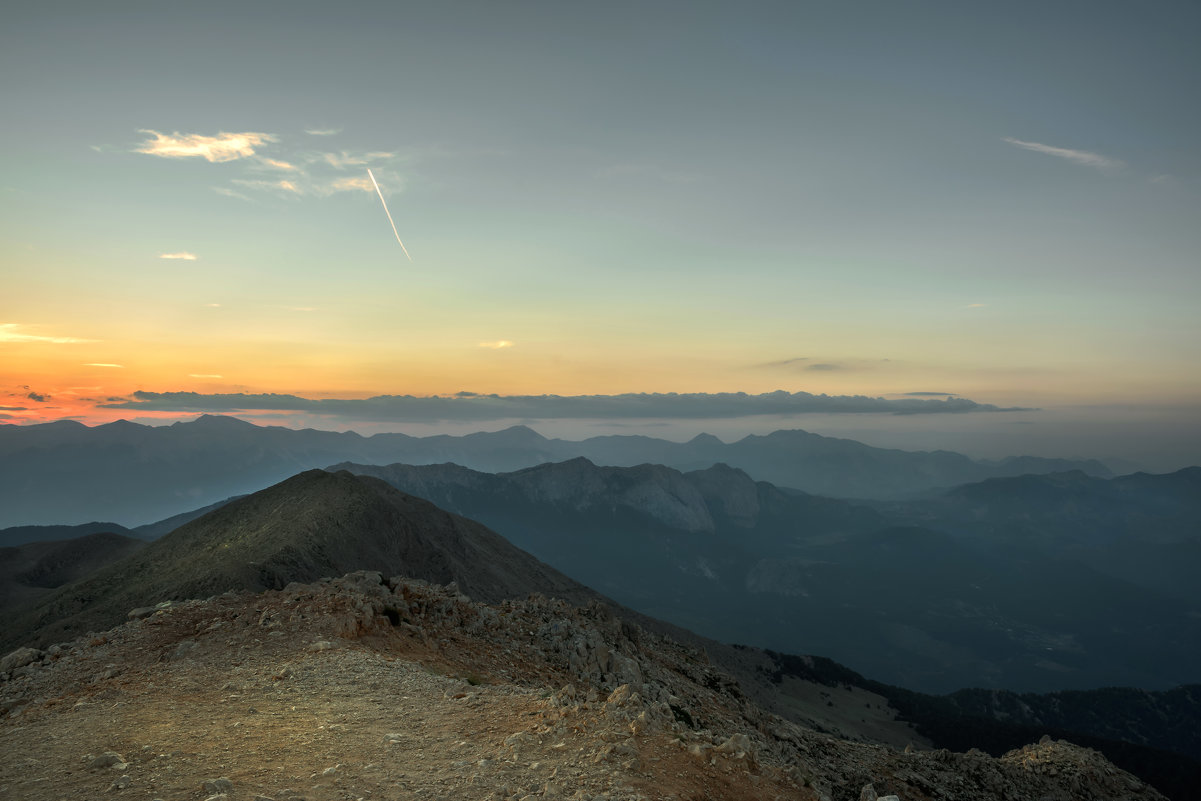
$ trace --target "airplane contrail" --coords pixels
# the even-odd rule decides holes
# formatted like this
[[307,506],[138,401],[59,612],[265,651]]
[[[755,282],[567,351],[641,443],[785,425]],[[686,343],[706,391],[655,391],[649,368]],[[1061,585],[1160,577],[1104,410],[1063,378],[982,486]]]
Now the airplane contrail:
[[379,197],[382,205],[392,227],[395,236],[397,240],[409,261],[412,262],[412,258],[400,238],[379,186],[370,169],[368,167],[367,171]]

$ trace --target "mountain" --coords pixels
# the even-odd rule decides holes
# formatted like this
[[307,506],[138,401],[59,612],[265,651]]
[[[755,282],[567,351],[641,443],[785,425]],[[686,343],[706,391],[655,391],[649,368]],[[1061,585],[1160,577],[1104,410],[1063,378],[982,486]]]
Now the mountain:
[[100,531],[62,540],[29,542],[18,546],[0,547],[0,613],[6,613],[12,608],[27,604],[50,593],[57,588],[81,579],[107,565],[135,552],[146,545],[143,541],[118,533]]
[[[259,688],[286,689],[288,680],[311,676],[327,699],[373,696],[388,678],[365,673],[361,662],[326,673],[305,654],[394,648],[397,639],[440,666],[453,660],[456,672],[477,685],[493,681],[576,683],[581,699],[632,680],[641,696],[661,704],[636,719],[677,723],[673,742],[686,742],[699,730],[750,732],[760,763],[797,766],[795,777],[838,795],[873,781],[883,790],[941,786],[954,771],[958,798],[988,798],[1000,781],[1017,793],[1051,792],[1057,779],[1010,770],[1037,752],[1041,761],[1062,766],[1087,764],[1095,780],[1114,775],[1113,768],[1065,744],[1046,742],[993,762],[855,746],[845,739],[927,747],[929,742],[897,717],[883,685],[832,685],[822,677],[782,676],[774,656],[754,649],[723,646],[623,609],[532,559],[484,528],[368,477],[310,471],[202,516],[132,554],[42,599],[3,633],[7,643],[49,643],[86,630],[94,634],[40,651],[20,648],[0,662],[0,714],[29,707],[21,729],[35,737],[42,715],[39,698],[77,696],[73,709],[86,708],[94,695],[155,715],[168,705],[189,710],[198,689],[222,687],[261,706],[273,702]],[[689,499],[690,478],[652,467],[634,480],[618,471],[606,479],[625,489],[627,501],[674,521],[700,522],[671,498]],[[746,527],[761,517],[737,471],[719,467],[694,480],[710,494],[723,487],[724,504],[709,504],[715,525],[727,517]],[[135,759],[134,775],[170,783],[193,759],[152,764]],[[591,508],[570,481],[550,484],[522,479],[565,503]],[[375,565],[377,572],[304,586],[295,583],[363,563]],[[397,577],[384,581],[379,570],[454,583],[444,590]],[[837,521],[840,504],[816,498],[818,512]],[[183,713],[203,730],[211,713],[203,707]],[[471,604],[461,593],[501,601],[493,610]],[[1130,779],[1106,791],[1143,793],[1142,785]],[[66,720],[52,726],[64,743],[71,741],[72,724]],[[703,655],[660,638],[665,634],[705,650]],[[545,596],[570,598],[587,606],[577,610]],[[93,633],[128,617],[132,622],[107,634]],[[771,717],[766,710],[781,712],[810,731]],[[270,597],[237,594],[272,586]],[[577,461],[569,467],[586,474],[589,464]],[[361,684],[340,688],[351,677],[363,677]],[[191,596],[210,596],[207,602],[182,602]],[[813,729],[837,734],[837,739],[813,734]],[[137,691],[124,701],[120,686]]]
[[1047,737],[993,759],[981,752],[905,751],[848,742],[804,728],[759,709],[698,651],[619,620],[599,604],[581,608],[540,596],[485,606],[451,589],[365,571],[258,594],[233,593],[171,605],[107,631],[41,651],[27,650],[4,657],[0,689],[0,764],[7,794],[32,801],[109,796],[178,798],[446,798],[643,799],[696,798],[856,801],[878,797],[1090,801],[1160,801],[1164,796],[1093,751]]
[[1163,692],[1150,692],[1129,688],[1106,688],[1035,695],[990,690],[962,690],[943,696],[924,694],[870,680],[828,659],[767,652],[772,662],[770,676],[784,694],[793,685],[825,687],[824,697],[835,699],[850,689],[871,692],[940,747],[958,751],[976,748],[998,757],[1035,739],[1060,738],[1100,751],[1123,768],[1141,776],[1154,777],[1154,784],[1174,798],[1190,798],[1201,776],[1201,685],[1192,685]]
[[132,533],[130,529],[115,523],[98,521],[75,525],[39,525],[17,526],[0,529],[0,547],[11,547],[30,543],[58,541],[72,539],[98,533],[114,533],[128,535]]
[[959,541],[980,548],[1035,549],[1055,559],[1078,561],[1097,571],[1156,592],[1168,594],[1189,605],[1195,602],[1196,569],[1201,563],[1201,468],[1194,467],[1163,475],[1140,473],[1105,480],[1076,471],[993,479],[960,487],[917,501],[872,504],[874,508],[903,524],[929,526],[953,534]]
[[[820,653],[891,684],[937,694],[971,686],[1038,692],[1123,685],[1160,689],[1194,681],[1201,675],[1201,606],[1101,571],[1068,552],[1042,547],[1025,536],[965,537],[938,526],[934,515],[914,512],[928,507],[876,507],[782,490],[723,464],[686,474],[664,466],[599,467],[581,458],[507,473],[485,474],[454,465],[336,465],[340,469],[371,476],[486,524],[538,558],[628,606],[719,640],[740,642],[784,652]],[[946,494],[953,498],[973,491],[963,487]]]
[[896,498],[924,490],[1026,472],[1052,472],[1070,468],[1108,477],[1107,467],[1095,461],[1069,462],[1026,457],[1016,462],[983,463],[952,452],[912,452],[875,448],[850,440],[830,438],[801,431],[780,431],[727,444],[703,434],[684,444],[640,436],[597,437],[577,442],[546,438],[524,426],[458,437],[442,435],[420,438],[394,433],[363,437],[356,433],[262,427],[230,417],[203,415],[193,421],[154,428],[124,421],[91,427],[69,421],[27,426],[0,426],[0,527],[112,520],[133,527],[260,489],[298,472],[338,462],[431,464],[454,462],[485,472],[506,471],[583,456],[597,463],[621,466],[655,463],[690,471],[726,462],[759,479],[812,493],[842,497]]
[[0,648],[16,646],[31,639],[40,644],[120,622],[130,609],[164,600],[203,597],[231,590],[279,589],[291,581],[309,581],[358,569],[371,569],[443,583],[457,582],[463,591],[488,602],[537,590],[582,603],[597,598],[596,594],[521,552],[482,525],[442,511],[429,502],[404,494],[378,480],[312,470],[214,510],[79,582],[63,587],[11,622],[0,638]]

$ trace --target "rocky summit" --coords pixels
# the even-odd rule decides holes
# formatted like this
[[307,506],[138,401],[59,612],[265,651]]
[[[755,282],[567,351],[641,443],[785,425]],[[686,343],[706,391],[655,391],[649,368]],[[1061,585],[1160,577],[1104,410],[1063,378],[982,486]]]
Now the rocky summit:
[[994,759],[979,752],[915,751],[852,743],[797,726],[762,710],[700,652],[623,620],[599,601],[580,606],[538,595],[486,604],[471,600],[454,586],[361,572],[255,593],[244,591],[132,610],[125,624],[46,647],[18,649],[0,663],[0,799],[207,799],[213,801],[436,798],[625,800],[644,799],[796,799],[844,801],[955,799],[1161,799],[1159,793],[1087,749],[1048,739]]

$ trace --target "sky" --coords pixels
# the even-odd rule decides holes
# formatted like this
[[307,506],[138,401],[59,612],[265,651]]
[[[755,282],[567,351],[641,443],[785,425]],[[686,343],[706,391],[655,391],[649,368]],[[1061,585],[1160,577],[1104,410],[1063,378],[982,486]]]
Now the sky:
[[991,457],[1022,453],[1123,459],[1156,471],[1201,463],[1201,298],[1201,7],[1194,2],[463,3],[38,3],[8,10],[0,43],[0,424],[58,420],[168,422],[212,411],[280,425],[454,433],[526,422],[547,434],[650,433],[681,438],[705,430],[727,438],[779,428],[804,428],[894,447],[945,448]]

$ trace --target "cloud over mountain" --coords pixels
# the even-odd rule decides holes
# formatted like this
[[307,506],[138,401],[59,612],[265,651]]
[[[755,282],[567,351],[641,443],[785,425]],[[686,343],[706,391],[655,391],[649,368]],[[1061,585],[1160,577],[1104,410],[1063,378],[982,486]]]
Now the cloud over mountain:
[[103,405],[107,408],[186,412],[225,412],[255,410],[290,411],[333,415],[349,419],[414,422],[429,421],[474,421],[512,419],[713,419],[809,413],[883,413],[899,415],[983,412],[1032,411],[1025,407],[1000,407],[963,398],[930,399],[926,398],[889,399],[859,395],[832,395],[779,391],[755,395],[744,393],[632,393],[613,395],[508,395],[461,393],[451,397],[380,396],[363,399],[312,399],[284,394],[165,392],[137,391],[128,399]]

